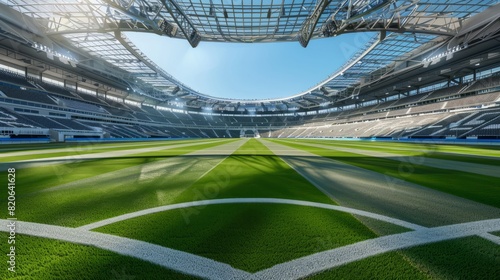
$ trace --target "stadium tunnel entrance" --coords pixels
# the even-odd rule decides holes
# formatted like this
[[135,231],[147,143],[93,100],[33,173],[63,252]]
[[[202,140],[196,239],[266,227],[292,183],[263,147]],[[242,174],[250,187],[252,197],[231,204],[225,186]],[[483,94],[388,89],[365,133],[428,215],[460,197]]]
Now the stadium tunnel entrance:
[[243,138],[260,138],[260,135],[257,129],[242,129],[240,132],[240,137]]

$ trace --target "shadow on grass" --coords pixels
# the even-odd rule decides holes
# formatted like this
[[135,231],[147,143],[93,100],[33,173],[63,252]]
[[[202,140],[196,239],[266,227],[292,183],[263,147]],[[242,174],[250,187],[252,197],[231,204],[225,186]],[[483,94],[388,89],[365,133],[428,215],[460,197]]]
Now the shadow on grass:
[[[237,268],[252,272],[267,268],[273,265],[313,253],[346,245],[377,236],[348,214],[331,211],[300,206],[259,204],[236,205],[213,205],[200,209],[200,214],[192,218],[191,223],[185,223],[181,210],[176,210],[144,216],[99,228],[98,231],[140,240],[199,255],[233,265]],[[325,239],[335,241],[327,243],[317,242]]]
[[[61,184],[56,175],[46,171],[40,174],[19,171],[17,187],[19,191],[18,202],[27,220],[66,225],[77,225],[137,210],[173,203],[219,198],[248,197],[260,197],[283,198],[314,201],[325,203],[332,203],[330,199],[313,186],[303,177],[291,169],[277,156],[250,153],[231,156],[214,170],[202,178],[193,178],[188,167],[183,173],[168,177],[171,170],[157,171],[165,174],[146,184],[138,183],[139,174],[126,174],[74,188],[24,198],[23,195],[41,186],[50,187]],[[348,173],[357,172],[353,179],[363,176],[362,169],[353,169],[352,165],[455,195],[500,208],[500,179],[463,172],[414,165],[411,174],[401,172],[401,163],[393,160],[354,155],[352,156],[326,156],[328,158],[349,164],[326,172]],[[138,157],[130,156],[105,159],[106,165],[102,164],[102,159],[86,160],[79,163],[73,163],[75,179],[90,177],[103,173],[107,166],[113,166],[114,162],[126,165],[126,161],[134,161],[133,166],[174,158],[195,164],[221,155],[186,155],[150,156]],[[291,157],[301,160],[305,166],[318,157]],[[159,203],[156,192],[164,193],[167,198]],[[169,192],[181,192],[173,197],[168,197]],[[6,198],[7,192],[0,194],[0,198]],[[78,167],[83,164],[86,166],[84,171]],[[6,176],[4,171],[0,176]],[[82,172],[80,178],[77,172]]]

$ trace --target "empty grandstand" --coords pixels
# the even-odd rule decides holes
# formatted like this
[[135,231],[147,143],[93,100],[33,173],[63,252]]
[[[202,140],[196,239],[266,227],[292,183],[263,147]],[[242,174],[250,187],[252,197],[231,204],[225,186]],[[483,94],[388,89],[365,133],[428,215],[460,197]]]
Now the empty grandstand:
[[[500,148],[500,4],[498,0],[285,0],[281,1],[147,0],[0,0],[0,172],[6,182],[0,191],[1,279],[237,279],[241,280],[350,279],[499,279],[500,275]],[[309,48],[317,40],[359,32],[369,39],[325,79],[302,92],[290,92],[287,97],[255,99],[225,98],[200,92],[160,67],[127,37],[132,31],[181,40],[190,48],[197,48],[200,42],[241,43],[281,42]]]
[[[497,42],[497,6],[487,3],[462,7],[448,6],[444,2],[431,11],[422,1],[417,7],[403,1],[398,8],[385,4],[373,11],[368,18],[356,16],[341,24],[341,20],[328,19],[322,13],[320,24],[307,28],[294,25],[291,33],[283,33],[272,40],[289,40],[293,34],[299,34],[301,44],[307,45],[309,38],[339,35],[345,32],[373,30],[379,33],[366,47],[326,80],[305,92],[281,99],[245,100],[219,98],[196,92],[169,75],[141,53],[124,35],[128,27],[107,27],[115,33],[80,32],[83,23],[72,19],[65,27],[52,25],[53,30],[42,31],[36,25],[44,5],[27,6],[20,10],[8,3],[3,4],[3,22],[17,32],[4,30],[5,40],[1,43],[0,103],[5,113],[16,119],[6,127],[15,125],[22,130],[16,137],[37,138],[43,137],[57,141],[77,137],[124,138],[230,138],[253,134],[262,137],[295,138],[350,138],[377,137],[395,139],[433,138],[488,139],[497,138],[499,120],[495,113],[499,104],[500,74],[500,51]],[[367,27],[371,21],[381,20],[389,13],[401,15],[402,9],[416,9],[403,17],[407,23],[403,26],[387,22],[387,28]],[[424,18],[443,13],[453,14],[449,21],[432,25],[421,24],[418,20],[419,15],[427,14]],[[97,58],[93,44],[82,45],[83,36],[89,41],[106,42],[98,46],[109,53],[106,59]],[[237,35],[220,37],[199,33],[200,40],[229,40]],[[162,31],[161,26],[135,26],[144,32]],[[60,138],[58,130],[78,128],[79,134],[66,133]],[[44,134],[33,135],[23,128],[43,128]],[[127,7],[117,3],[116,12],[126,15]],[[127,9],[144,10],[140,2]],[[61,55],[63,49],[71,51],[72,57]],[[23,20],[26,24],[20,27],[15,24],[16,20]],[[76,6],[82,12],[93,7]],[[180,32],[166,36],[183,37]],[[169,14],[159,13],[168,22]],[[244,38],[257,38],[252,35],[238,35]],[[468,123],[461,120],[470,118],[476,120]],[[95,14],[96,20],[107,15]],[[36,36],[42,36],[46,43],[42,43]],[[130,85],[130,78],[140,82]],[[186,38],[194,47],[198,43]],[[71,4],[60,4],[70,10]],[[333,21],[339,30],[332,30]],[[152,13],[148,12],[142,16],[151,17]],[[328,26],[330,32],[321,32]],[[112,66],[111,61],[121,61]],[[374,61],[384,61],[382,66]],[[397,32],[408,29],[413,32]],[[49,22],[56,19],[49,16]],[[124,57],[119,60],[112,57]]]

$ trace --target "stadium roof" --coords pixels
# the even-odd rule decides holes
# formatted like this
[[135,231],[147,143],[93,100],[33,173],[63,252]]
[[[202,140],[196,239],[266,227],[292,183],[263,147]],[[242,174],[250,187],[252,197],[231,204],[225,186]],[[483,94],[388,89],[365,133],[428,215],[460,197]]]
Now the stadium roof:
[[[103,72],[126,81],[135,92],[163,101],[178,99],[192,107],[212,107],[216,104],[232,104],[256,106],[284,106],[289,109],[299,108],[306,109],[334,103],[340,99],[353,95],[360,86],[381,76],[415,55],[415,50],[422,52],[435,46],[449,41],[458,35],[469,18],[497,4],[498,0],[419,0],[320,0],[316,1],[294,0],[229,1],[197,0],[50,0],[0,0],[2,7],[0,14],[0,27],[4,35],[44,51],[54,53],[64,61],[84,68]],[[287,98],[260,100],[243,100],[219,98],[196,92],[161,69],[130,42],[123,33],[128,31],[153,33],[187,40],[194,48],[201,41],[246,42],[295,41],[306,47],[312,39],[335,36],[350,32],[374,32],[374,36],[364,49],[355,55],[325,81],[304,92]]]

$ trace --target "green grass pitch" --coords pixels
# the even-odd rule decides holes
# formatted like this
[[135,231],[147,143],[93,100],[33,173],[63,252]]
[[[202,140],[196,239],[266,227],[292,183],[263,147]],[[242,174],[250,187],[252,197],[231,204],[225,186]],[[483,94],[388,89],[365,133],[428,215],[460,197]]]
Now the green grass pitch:
[[[8,219],[8,168],[15,168],[15,217],[18,221],[73,229],[96,224],[89,232],[130,240],[139,241],[202,257],[247,273],[248,277],[301,258],[305,259],[330,250],[336,252],[351,246],[369,252],[378,248],[369,244],[395,236],[406,236],[415,230],[382,219],[399,219],[398,211],[365,207],[361,210],[369,214],[389,213],[378,219],[348,212],[356,210],[335,199],[337,192],[360,191],[353,187],[338,188],[307,162],[321,161],[322,171],[341,175],[348,171],[361,175],[372,172],[416,185],[456,199],[457,203],[464,201],[491,211],[491,217],[500,219],[500,177],[428,166],[424,160],[440,160],[476,166],[500,167],[500,149],[496,147],[351,141],[256,139],[200,139],[150,142],[26,145],[0,147],[0,175],[5,183],[0,195],[0,219]],[[370,255],[316,272],[303,274],[306,279],[494,279],[500,276],[500,228],[485,233],[489,238],[476,234],[397,249]],[[1,279],[200,279],[189,274],[190,263],[180,264],[187,268],[183,271],[178,271],[143,259],[75,242],[16,233],[16,271],[8,271],[9,233],[4,227],[0,233]],[[214,204],[188,206],[137,215],[101,225],[96,223],[133,213],[162,207],[206,202]],[[365,156],[367,152],[389,153],[412,162],[411,171],[401,172],[401,162],[390,157]],[[427,215],[432,219],[433,208],[422,201],[422,212],[414,215]],[[281,150],[297,152],[296,156],[277,156]],[[354,249],[332,261],[352,258]],[[285,272],[274,275],[274,279],[290,279]],[[313,207],[311,203],[336,209],[347,209],[342,211]],[[310,203],[304,205],[289,204],[290,201]],[[478,214],[478,218],[467,222],[487,220]],[[207,277],[217,279],[207,268]],[[263,202],[266,198],[280,203]],[[328,165],[329,160],[335,161],[337,165]],[[451,221],[440,226],[457,224]],[[360,204],[365,200],[360,192]],[[406,206],[401,202],[401,212]]]

